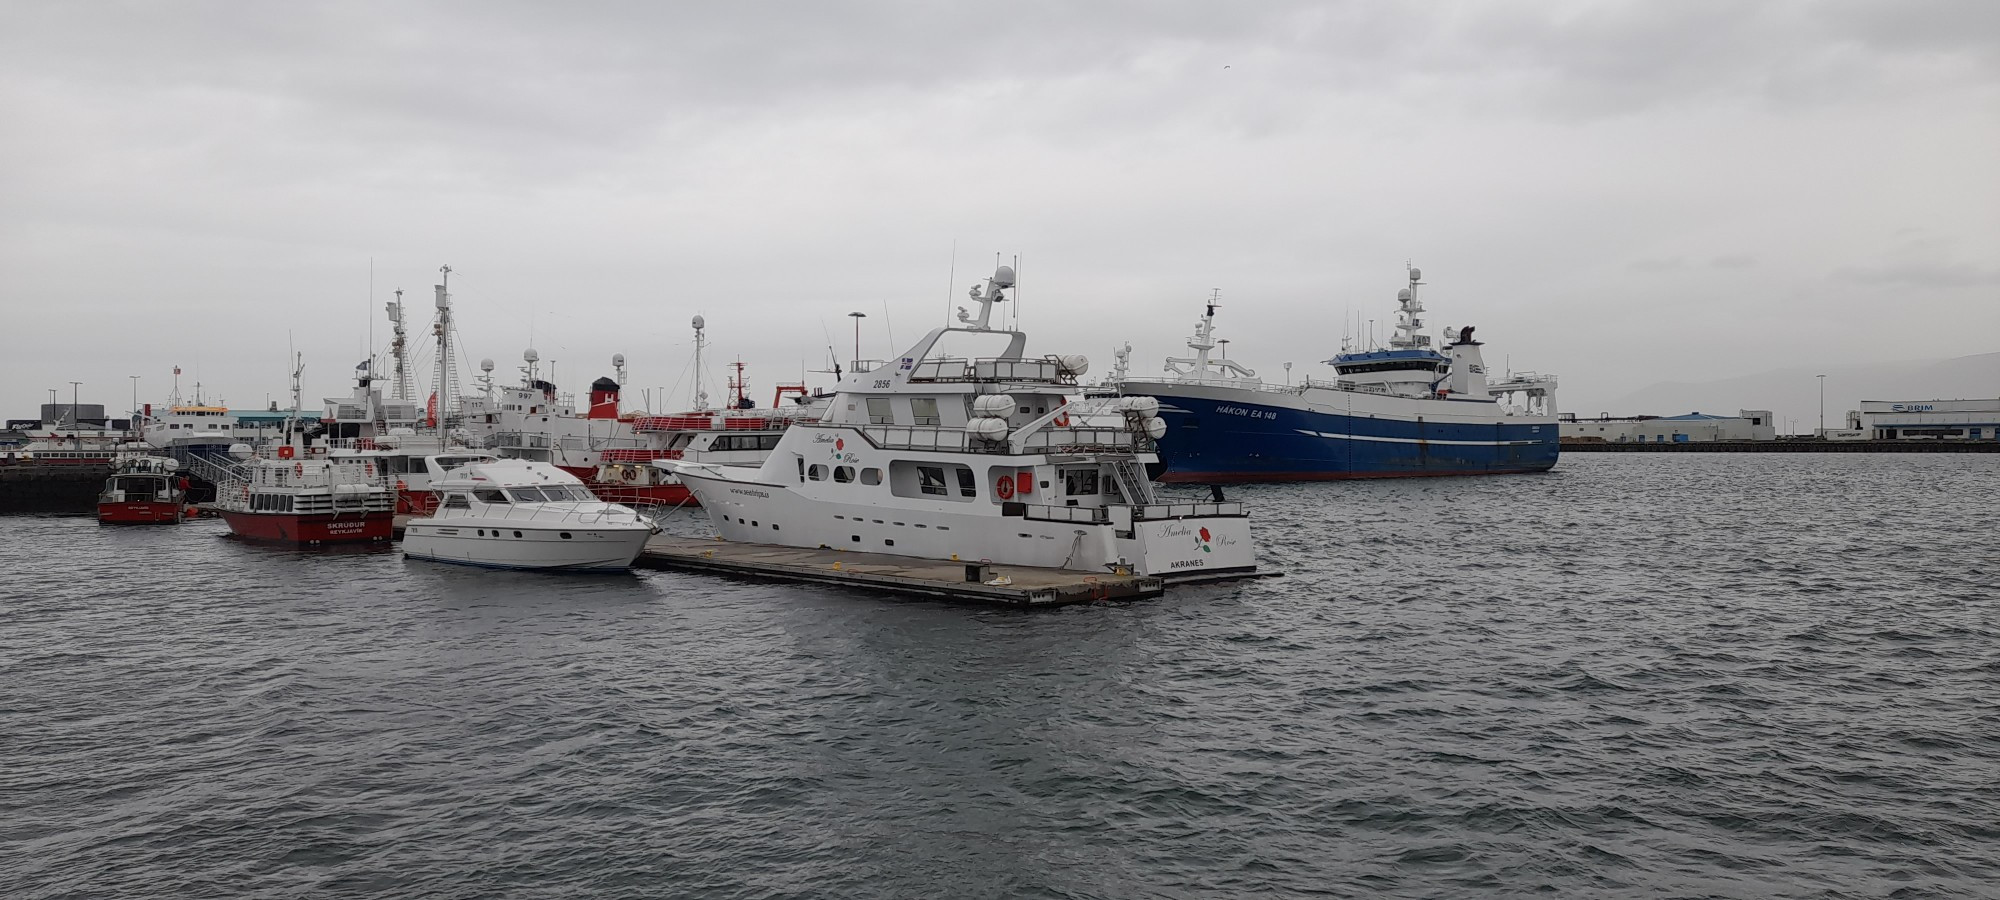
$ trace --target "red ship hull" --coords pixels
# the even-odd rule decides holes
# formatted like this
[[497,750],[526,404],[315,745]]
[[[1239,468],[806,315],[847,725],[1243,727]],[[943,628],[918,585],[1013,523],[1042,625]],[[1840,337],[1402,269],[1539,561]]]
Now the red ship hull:
[[98,506],[98,521],[102,524],[141,524],[176,523],[188,516],[187,509],[180,504],[168,502],[129,501],[125,502],[101,502]]
[[680,505],[691,507],[698,506],[690,491],[683,484],[633,485],[586,480],[586,485],[600,501],[608,503],[675,506]]
[[390,511],[338,514],[252,513],[223,510],[221,516],[237,536],[248,540],[305,545],[386,542],[392,538],[394,515]]

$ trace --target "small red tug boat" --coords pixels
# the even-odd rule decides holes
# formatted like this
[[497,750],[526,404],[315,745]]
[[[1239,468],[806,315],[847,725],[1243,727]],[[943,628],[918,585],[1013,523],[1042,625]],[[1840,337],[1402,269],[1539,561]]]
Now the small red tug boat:
[[97,511],[99,524],[139,524],[176,523],[193,515],[193,508],[186,503],[186,479],[176,474],[178,463],[170,458],[145,456],[119,458],[116,462],[114,473],[107,481],[98,501]]

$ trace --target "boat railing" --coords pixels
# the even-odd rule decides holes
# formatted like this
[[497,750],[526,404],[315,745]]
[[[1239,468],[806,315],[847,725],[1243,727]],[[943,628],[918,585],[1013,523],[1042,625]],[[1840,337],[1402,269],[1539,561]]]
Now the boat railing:
[[816,416],[781,414],[727,413],[709,414],[688,414],[636,417],[631,423],[633,431],[643,433],[671,431],[781,431],[795,424],[807,424],[818,421]]
[[1159,520],[1196,517],[1213,517],[1220,516],[1239,517],[1245,515],[1242,502],[1198,502],[1146,504],[1133,507],[1135,520]]
[[[478,514],[479,518],[495,518],[508,521],[533,522],[552,524],[571,522],[586,524],[597,524],[621,515],[620,504],[598,498],[594,501],[553,501],[522,503],[486,504]],[[566,509],[551,508],[554,503],[573,504],[595,502],[603,504],[594,509],[586,510],[572,506]]]
[[0,464],[19,464],[36,463],[69,464],[110,463],[117,454],[114,450],[24,450],[0,455]]
[[858,428],[872,445],[882,449],[1008,454],[1018,452],[1056,453],[1100,451],[1127,451],[1151,449],[1151,439],[1121,428],[1082,426],[1046,426],[1021,437],[1020,451],[1015,451],[1007,440],[990,441],[978,438],[959,428],[947,426],[859,426]]
[[925,360],[913,366],[909,380],[915,382],[1007,382],[1075,385],[1076,375],[1064,368],[1058,359],[1050,358],[1025,359],[1009,358],[938,358]]
[[599,460],[604,463],[643,463],[658,460],[674,460],[683,458],[683,450],[656,448],[617,448],[604,450]]
[[1047,521],[1089,524],[1101,524],[1110,521],[1109,511],[1102,507],[1029,505],[1024,508],[1023,518]]

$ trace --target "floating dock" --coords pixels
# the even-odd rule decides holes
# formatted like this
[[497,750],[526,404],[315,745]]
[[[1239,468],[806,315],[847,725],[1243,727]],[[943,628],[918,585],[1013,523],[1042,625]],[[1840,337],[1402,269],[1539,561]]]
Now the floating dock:
[[[1021,606],[1050,606],[1091,601],[1147,599],[1161,595],[1167,583],[1156,577],[936,560],[860,552],[799,548],[682,537],[654,537],[635,563],[635,567],[695,571],[760,579],[819,583],[930,597]],[[1262,577],[1263,573],[1250,573],[1234,577]]]
[[1580,441],[1563,440],[1560,444],[1560,453],[1594,452],[1769,453],[2000,453],[2000,440],[1898,440],[1834,441],[1820,440],[1628,442]]

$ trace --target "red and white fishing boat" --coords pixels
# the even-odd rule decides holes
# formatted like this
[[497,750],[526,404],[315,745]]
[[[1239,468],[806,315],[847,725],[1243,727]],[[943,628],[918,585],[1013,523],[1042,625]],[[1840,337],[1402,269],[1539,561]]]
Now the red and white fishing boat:
[[[287,422],[284,443],[272,449],[269,456],[253,456],[231,465],[221,465],[200,457],[190,458],[201,474],[217,486],[214,507],[235,534],[246,539],[303,545],[388,542],[392,536],[396,496],[387,475],[374,460],[331,458],[323,446],[306,446],[296,421]],[[293,409],[299,408],[299,366],[292,375]]]
[[119,459],[98,500],[97,511],[99,524],[172,524],[194,516],[195,509],[186,502],[187,479],[177,473],[178,463],[170,458],[147,456],[132,456]]
[[236,535],[247,539],[304,545],[386,542],[392,538],[395,499],[392,489],[371,463],[356,460],[298,459],[286,444],[273,459],[253,458],[240,468],[242,480],[219,484],[215,508]]

